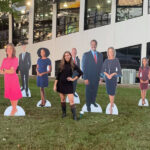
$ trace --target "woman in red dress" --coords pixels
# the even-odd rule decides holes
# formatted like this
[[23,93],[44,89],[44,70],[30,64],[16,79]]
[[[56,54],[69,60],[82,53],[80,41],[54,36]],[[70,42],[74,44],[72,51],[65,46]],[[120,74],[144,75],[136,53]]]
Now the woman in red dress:
[[16,71],[18,67],[18,59],[15,54],[16,52],[13,44],[8,44],[6,48],[6,55],[7,57],[3,59],[2,66],[1,64],[0,70],[0,74],[4,74],[5,91],[4,96],[6,98],[10,100],[12,106],[12,110],[10,116],[14,116],[15,114],[18,110],[17,111],[17,106],[18,100],[22,98],[22,94],[20,88],[19,79],[16,73]]
[[145,100],[148,87],[149,80],[150,74],[150,69],[148,65],[148,61],[147,58],[143,58],[142,61],[142,65],[139,69],[139,74],[138,74],[140,81],[141,96],[142,101],[142,105],[144,105],[145,104]]

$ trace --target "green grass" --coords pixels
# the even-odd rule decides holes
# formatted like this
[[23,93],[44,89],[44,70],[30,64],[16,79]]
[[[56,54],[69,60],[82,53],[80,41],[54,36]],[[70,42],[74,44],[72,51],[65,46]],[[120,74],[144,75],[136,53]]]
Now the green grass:
[[[32,98],[24,98],[19,101],[19,105],[23,107],[26,112],[26,117],[4,117],[3,114],[5,110],[10,104],[9,100],[4,99],[3,96],[4,87],[3,86],[3,79],[1,76],[0,81],[0,150],[150,150],[150,107],[142,108],[137,106],[140,96],[140,90],[137,88],[128,88],[118,87],[115,102],[117,104],[119,111],[119,115],[117,116],[106,115],[105,113],[100,114],[92,113],[85,113],[82,119],[76,122],[72,120],[72,115],[70,111],[69,105],[67,105],[67,117],[64,119],[61,118],[61,112],[59,95],[52,90],[53,82],[50,82],[49,86],[46,90],[46,94],[48,99],[52,102],[52,108],[37,108],[36,104],[40,98],[39,88],[36,87],[36,80],[30,79],[30,87],[32,94]],[[104,113],[105,109],[109,101],[106,93],[105,86],[100,86],[98,92],[97,101],[102,107]],[[85,92],[84,94],[85,86],[82,84],[78,84],[77,92],[80,96],[81,101],[81,105],[77,105],[76,104],[78,115],[82,107],[85,102]],[[150,98],[150,91],[148,91],[147,98]]]

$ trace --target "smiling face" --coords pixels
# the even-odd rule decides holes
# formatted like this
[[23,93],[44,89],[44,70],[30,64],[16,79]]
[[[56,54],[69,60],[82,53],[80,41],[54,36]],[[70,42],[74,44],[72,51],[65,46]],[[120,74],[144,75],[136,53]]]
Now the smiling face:
[[148,60],[144,59],[142,61],[143,66],[146,67],[147,65],[147,61]]
[[71,56],[67,51],[64,55],[64,58],[66,62],[69,62],[71,60]]
[[41,53],[41,57],[46,57],[45,50],[42,49],[40,55]]
[[12,57],[13,51],[13,47],[9,45],[8,45],[6,49],[6,53],[8,57]]
[[97,45],[98,44],[94,41],[91,41],[91,50],[96,51]]
[[76,48],[74,48],[72,49],[72,53],[71,53],[73,58],[76,57],[77,53],[77,52]]
[[113,59],[114,57],[114,50],[113,49],[109,49],[108,52],[108,57],[109,59]]

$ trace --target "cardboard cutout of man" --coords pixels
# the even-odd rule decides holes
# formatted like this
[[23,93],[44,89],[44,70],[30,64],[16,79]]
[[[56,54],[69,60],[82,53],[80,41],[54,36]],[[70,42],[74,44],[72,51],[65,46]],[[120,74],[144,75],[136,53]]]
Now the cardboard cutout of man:
[[[76,48],[72,48],[72,50],[71,55],[72,53],[72,58],[75,64],[80,68],[80,60],[77,55],[77,49]],[[74,96],[77,97],[79,96],[75,94],[76,91],[77,81],[76,79],[73,83],[73,88]],[[73,76],[73,78],[78,75],[77,71],[74,71],[73,74],[72,78]]]
[[97,42],[96,40],[92,40],[90,44],[91,44],[91,48],[89,52],[84,53],[82,60],[83,77],[86,87],[86,99],[87,111],[90,112],[91,112],[91,105],[92,103],[95,107],[99,107],[98,106],[96,103],[96,99],[98,88],[99,83],[100,79],[100,75],[102,71],[103,61],[103,55],[97,51],[96,50],[97,46]]
[[19,69],[21,76],[22,87],[21,91],[25,90],[27,98],[29,95],[28,90],[28,86],[29,72],[31,65],[31,58],[30,53],[26,51],[26,45],[22,45],[22,49],[23,51],[19,56]]

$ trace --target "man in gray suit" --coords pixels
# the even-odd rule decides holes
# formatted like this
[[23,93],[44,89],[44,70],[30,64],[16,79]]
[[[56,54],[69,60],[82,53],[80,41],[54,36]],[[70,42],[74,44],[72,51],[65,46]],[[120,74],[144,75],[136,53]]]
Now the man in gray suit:
[[[80,68],[80,60],[77,55],[77,49],[76,48],[72,48],[71,55],[72,53],[72,58],[75,64]],[[75,93],[76,91],[77,81],[76,79],[73,83],[73,88],[74,96],[77,97],[78,97]],[[78,75],[78,74],[75,70],[73,73],[73,78]]]
[[96,99],[98,88],[99,83],[101,75],[103,62],[103,55],[100,53],[96,51],[97,46],[97,42],[96,40],[92,40],[90,44],[91,44],[91,48],[89,52],[84,53],[82,60],[82,63],[83,77],[86,87],[86,101],[87,109],[90,113],[91,111],[91,105],[92,103],[95,107],[99,107],[98,106],[96,103]]
[[22,86],[22,90],[21,88],[22,92],[25,88],[26,94],[27,98],[29,95],[28,90],[28,86],[29,72],[31,65],[31,58],[30,53],[26,52],[26,46],[24,45],[22,45],[23,52],[19,55],[19,69],[21,76]]

